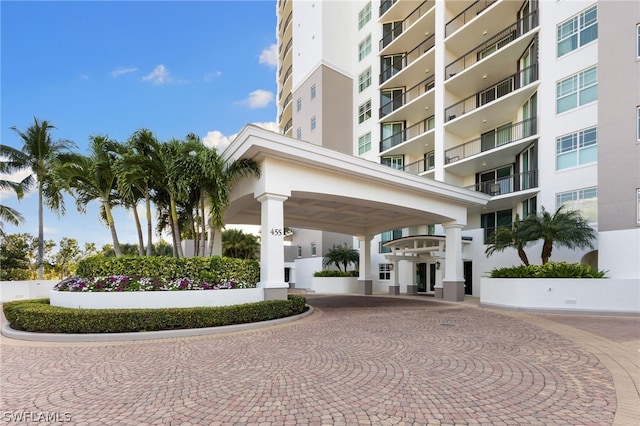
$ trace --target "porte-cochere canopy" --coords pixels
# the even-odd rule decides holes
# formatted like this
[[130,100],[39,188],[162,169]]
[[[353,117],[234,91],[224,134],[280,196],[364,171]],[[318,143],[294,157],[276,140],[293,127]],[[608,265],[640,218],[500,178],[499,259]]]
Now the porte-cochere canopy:
[[441,222],[445,228],[448,248],[444,284],[446,293],[447,282],[462,283],[461,230],[466,224],[467,208],[478,205],[485,205],[489,199],[487,195],[417,176],[360,158],[348,155],[248,125],[222,154],[225,160],[231,161],[242,158],[251,158],[260,165],[261,178],[244,179],[234,187],[225,217],[226,224],[252,224],[261,226],[261,287],[280,289],[288,287],[284,280],[283,227],[292,227],[330,231],[353,235],[367,244],[362,244],[359,281],[370,282],[370,241],[374,235],[388,230]]

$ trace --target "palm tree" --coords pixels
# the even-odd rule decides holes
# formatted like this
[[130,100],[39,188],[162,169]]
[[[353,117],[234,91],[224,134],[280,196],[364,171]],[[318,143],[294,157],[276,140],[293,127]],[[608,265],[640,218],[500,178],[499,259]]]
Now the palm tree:
[[520,221],[518,215],[511,228],[505,227],[498,227],[490,237],[491,242],[487,247],[485,251],[487,258],[497,252],[501,252],[507,248],[516,248],[519,257],[524,265],[529,265],[528,257],[524,249],[532,240],[529,240],[523,231],[522,226],[522,221]]
[[38,197],[38,273],[38,279],[43,279],[44,237],[43,209],[45,204],[52,211],[64,214],[65,210],[64,202],[61,192],[61,185],[53,172],[57,163],[64,161],[63,157],[70,149],[76,147],[73,142],[66,140],[52,141],[49,131],[56,128],[46,120],[40,120],[34,117],[34,123],[23,132],[12,126],[11,130],[15,131],[22,140],[23,145],[20,151],[16,151],[8,156],[8,161],[12,164],[8,168],[9,172],[25,169],[30,169],[33,182],[37,181]]
[[[0,179],[0,190],[4,191],[11,190],[16,193],[18,200],[22,198],[25,190],[31,187],[35,181],[32,175],[29,175],[19,182],[4,179]],[[4,236],[3,227],[4,222],[17,226],[25,221],[21,213],[11,207],[0,204],[0,236]],[[0,144],[0,157],[4,158],[15,157],[19,157],[23,154],[14,148]],[[0,173],[11,174],[14,169],[14,164],[9,160],[0,162]]]
[[333,265],[334,265],[341,271],[341,266],[344,267],[344,272],[347,272],[348,264],[354,264],[357,270],[359,259],[359,251],[350,247],[349,248],[346,243],[343,244],[333,245],[331,249],[328,250],[324,256],[323,262],[323,266],[327,267]]
[[595,231],[591,228],[586,220],[581,216],[580,212],[575,210],[565,211],[561,205],[554,214],[549,213],[542,207],[540,214],[530,215],[523,221],[522,226],[524,234],[524,238],[532,241],[542,239],[543,245],[541,254],[542,264],[546,264],[551,256],[554,244],[559,247],[565,247],[569,249],[584,248],[588,247],[593,248],[593,241],[596,236]]
[[215,149],[210,148],[206,148],[200,151],[200,158],[202,170],[204,171],[203,182],[205,186],[205,193],[207,198],[209,211],[208,223],[209,233],[209,255],[213,254],[214,235],[217,231],[219,234],[224,227],[224,213],[230,202],[230,194],[233,187],[241,178],[254,176],[255,177],[260,177],[260,169],[258,163],[250,159],[241,159],[230,162],[225,162]]
[[223,256],[245,259],[256,259],[259,253],[260,245],[258,238],[254,235],[250,234],[245,234],[242,230],[234,229],[227,229],[222,232]]
[[[140,129],[133,133],[125,145],[125,151],[116,164],[119,186],[119,190],[124,197],[132,202],[136,198],[134,193],[139,192],[145,201],[145,211],[147,223],[147,236],[146,255],[151,256],[153,247],[153,230],[151,210],[151,204],[153,193],[159,179],[159,173],[161,166],[158,141],[149,129]],[[144,242],[140,241],[141,247]]]
[[67,189],[75,198],[78,211],[85,213],[87,205],[90,201],[97,200],[101,203],[100,213],[107,223],[111,233],[115,253],[118,258],[122,254],[112,213],[113,207],[121,201],[117,189],[117,178],[115,168],[116,157],[119,147],[117,142],[105,136],[91,136],[90,155],[86,156],[78,154],[58,167],[58,174],[65,183]]

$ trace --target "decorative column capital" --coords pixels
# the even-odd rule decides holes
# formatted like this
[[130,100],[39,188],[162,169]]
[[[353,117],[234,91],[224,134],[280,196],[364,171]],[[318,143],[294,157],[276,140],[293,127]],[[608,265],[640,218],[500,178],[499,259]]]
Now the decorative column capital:
[[290,196],[279,194],[265,192],[255,197],[256,200],[261,203],[266,200],[275,201],[279,201],[283,202],[287,200]]

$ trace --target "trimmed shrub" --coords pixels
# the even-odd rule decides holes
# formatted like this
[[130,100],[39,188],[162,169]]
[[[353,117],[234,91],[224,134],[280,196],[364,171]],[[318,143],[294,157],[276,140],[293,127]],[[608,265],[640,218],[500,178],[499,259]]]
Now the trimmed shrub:
[[50,306],[48,299],[16,301],[5,303],[3,307],[5,316],[13,329],[41,333],[110,333],[135,332],[213,327],[270,320],[299,314],[305,311],[305,298],[297,295],[289,295],[287,300],[272,300],[235,306],[156,309],[75,309]]
[[202,257],[182,258],[147,256],[125,256],[117,258],[112,258],[101,256],[93,256],[79,261],[77,275],[84,278],[120,275],[167,279],[169,280],[186,277],[211,283],[215,283],[235,281],[245,282],[255,285],[259,280],[259,263],[255,260],[249,260],[215,256],[203,258]]
[[360,272],[356,271],[346,271],[348,272],[333,270],[323,270],[321,271],[316,271],[313,276],[316,277],[358,277]]
[[490,278],[606,278],[606,271],[601,271],[593,269],[590,265],[562,262],[549,262],[543,265],[530,265],[526,266],[522,265],[513,267],[497,268],[492,270],[490,274]]

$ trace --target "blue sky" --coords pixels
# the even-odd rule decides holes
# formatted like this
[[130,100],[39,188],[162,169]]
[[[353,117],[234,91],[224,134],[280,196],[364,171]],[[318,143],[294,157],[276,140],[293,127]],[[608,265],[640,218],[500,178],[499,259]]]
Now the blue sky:
[[[276,114],[275,95],[276,90],[275,1],[129,1],[0,2],[1,26],[1,74],[0,111],[1,143],[18,148],[22,145],[11,126],[24,130],[33,123],[33,117],[47,120],[57,127],[52,132],[53,139],[68,139],[76,143],[78,152],[85,154],[89,136],[101,134],[123,142],[137,129],[148,128],[161,140],[180,138],[191,132],[198,134],[209,145],[223,147],[246,123],[259,123],[274,130]],[[81,246],[86,242],[95,242],[98,247],[111,242],[108,228],[98,221],[98,202],[89,205],[86,215],[77,213],[74,200],[67,197],[67,214],[60,217],[45,210],[45,238],[57,241],[64,237],[76,238]],[[14,195],[2,193],[2,204],[14,207],[25,216],[27,222],[18,227],[4,224],[6,233],[25,232],[37,235],[37,196],[34,192],[18,202]],[[131,214],[121,209],[116,214],[116,225],[121,242],[138,242]]]

